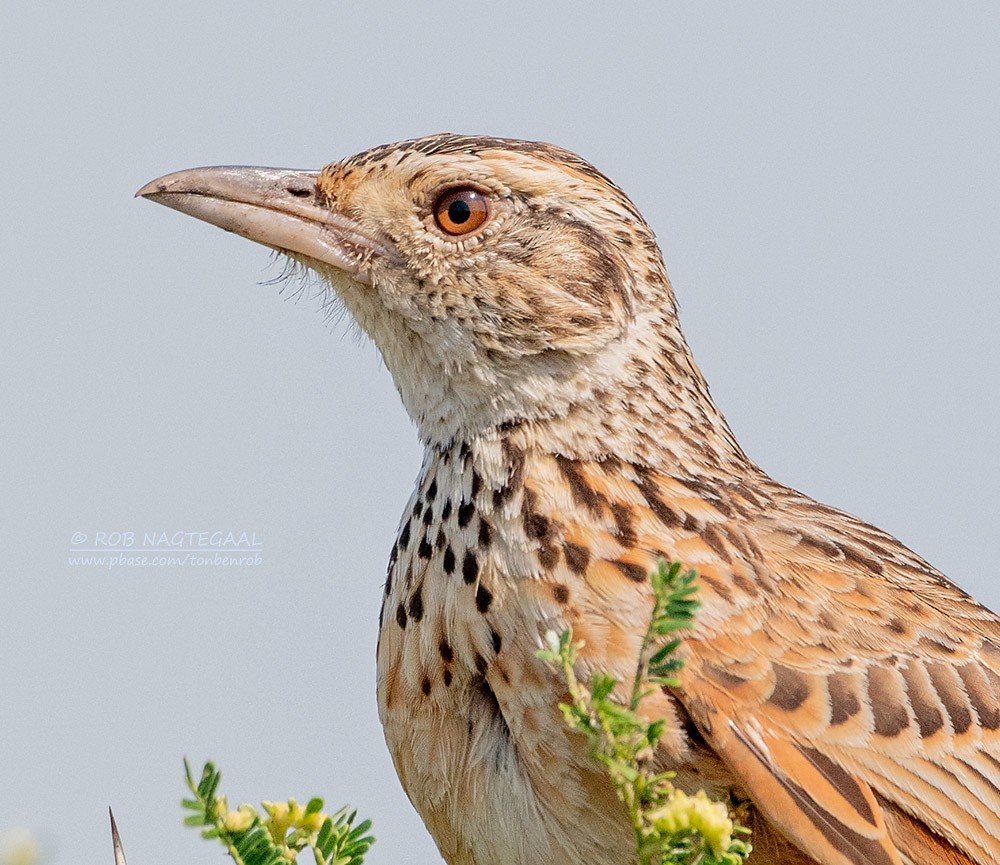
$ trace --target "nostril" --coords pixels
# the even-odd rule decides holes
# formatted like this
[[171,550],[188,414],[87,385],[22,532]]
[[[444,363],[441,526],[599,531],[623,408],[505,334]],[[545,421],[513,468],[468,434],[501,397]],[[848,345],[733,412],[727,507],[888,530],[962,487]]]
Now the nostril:
[[310,197],[313,193],[313,189],[300,187],[288,186],[290,187],[286,187],[286,191],[293,196],[301,198]]

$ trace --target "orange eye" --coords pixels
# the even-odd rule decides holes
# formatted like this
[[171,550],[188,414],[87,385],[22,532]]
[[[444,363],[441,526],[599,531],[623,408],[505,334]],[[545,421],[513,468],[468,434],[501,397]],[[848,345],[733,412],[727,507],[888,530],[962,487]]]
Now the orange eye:
[[468,234],[479,228],[488,218],[490,211],[487,199],[475,189],[465,187],[449,190],[440,196],[434,206],[434,215],[438,226],[447,234],[459,236]]

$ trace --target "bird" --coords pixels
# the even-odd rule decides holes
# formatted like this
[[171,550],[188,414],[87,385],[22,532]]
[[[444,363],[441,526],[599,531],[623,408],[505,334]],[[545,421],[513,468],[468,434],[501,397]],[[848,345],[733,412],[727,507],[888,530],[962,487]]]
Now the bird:
[[682,643],[678,684],[649,695],[640,710],[667,723],[653,760],[689,792],[701,789],[742,809],[754,834],[750,865],[964,865],[1000,862],[1000,619],[888,533],[779,483],[747,457],[714,401],[680,329],[676,301],[654,233],[625,192],[586,160],[553,144],[445,133],[379,146],[314,171],[229,166],[189,169],[153,180],[137,194],[279,251],[314,272],[379,350],[424,448],[423,462],[389,557],[377,651],[378,707],[386,741],[403,787],[449,865],[621,865],[636,860],[631,826],[607,776],[559,714],[566,680],[537,657],[548,633],[571,629],[581,645],[576,675],[605,671],[621,679],[634,675],[652,603],[649,573],[663,559],[698,571],[699,615]]

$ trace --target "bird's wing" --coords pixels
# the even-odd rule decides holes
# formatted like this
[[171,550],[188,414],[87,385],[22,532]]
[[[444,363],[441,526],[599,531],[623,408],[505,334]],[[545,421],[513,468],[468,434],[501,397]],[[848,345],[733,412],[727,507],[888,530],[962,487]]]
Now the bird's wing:
[[[677,477],[614,461],[571,463],[564,460],[526,477],[533,506],[561,524],[566,566],[558,571],[576,637],[586,642],[590,666],[626,676],[648,616],[648,574],[659,558],[679,561],[698,572],[701,610],[682,648],[686,661],[675,697],[775,827],[823,865],[973,865],[1000,861],[1000,621],[891,536],[849,515],[817,503],[758,474],[718,481]],[[684,768],[678,737],[660,742],[664,763]]]
[[[805,509],[792,524],[757,523],[743,540],[755,550],[754,579],[743,586],[745,596],[712,622],[712,589],[706,595],[706,629],[699,625],[691,637],[679,697],[709,743],[741,779],[758,806],[781,831],[825,865],[912,863],[926,865],[998,862],[1000,845],[1000,620],[887,535],[842,513],[800,500]],[[717,590],[736,559],[730,549],[730,560],[705,569]],[[730,527],[728,534],[738,548],[740,529]]]

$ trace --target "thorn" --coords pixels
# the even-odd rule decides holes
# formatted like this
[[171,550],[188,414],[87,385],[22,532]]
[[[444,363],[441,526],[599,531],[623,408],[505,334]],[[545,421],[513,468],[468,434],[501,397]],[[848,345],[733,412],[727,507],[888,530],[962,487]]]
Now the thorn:
[[115,865],[127,865],[121,842],[120,836],[118,830],[113,813],[109,806],[109,813],[110,819],[114,853]]

